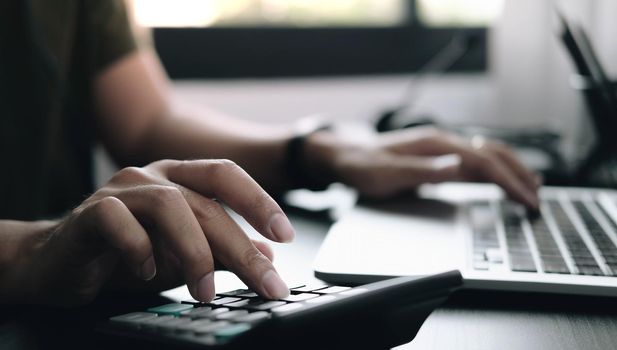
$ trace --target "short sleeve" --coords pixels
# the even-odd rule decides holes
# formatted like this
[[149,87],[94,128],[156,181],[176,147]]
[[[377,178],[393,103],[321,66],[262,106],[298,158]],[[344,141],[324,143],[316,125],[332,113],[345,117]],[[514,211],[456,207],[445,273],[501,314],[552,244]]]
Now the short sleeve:
[[94,56],[95,71],[99,71],[114,62],[137,49],[137,43],[131,27],[125,3],[125,0],[85,0],[88,13],[89,24],[93,34],[92,43],[95,49]]

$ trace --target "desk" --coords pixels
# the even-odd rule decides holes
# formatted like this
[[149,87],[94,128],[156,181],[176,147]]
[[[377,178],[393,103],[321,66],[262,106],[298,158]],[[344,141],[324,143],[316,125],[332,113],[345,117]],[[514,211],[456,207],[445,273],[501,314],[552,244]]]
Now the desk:
[[[617,299],[496,292],[465,291],[453,295],[449,301],[434,311],[426,321],[413,341],[395,348],[399,350],[432,349],[574,349],[617,349]],[[326,212],[305,212],[293,209],[286,211],[299,234],[293,244],[272,244],[275,255],[275,265],[285,280],[290,283],[315,280],[312,269],[313,260],[330,225]],[[225,272],[216,272],[217,290],[240,288],[244,285],[232,274]],[[182,287],[162,294],[173,299],[188,297],[187,289]],[[260,237],[253,229],[236,216],[242,226],[251,237]]]

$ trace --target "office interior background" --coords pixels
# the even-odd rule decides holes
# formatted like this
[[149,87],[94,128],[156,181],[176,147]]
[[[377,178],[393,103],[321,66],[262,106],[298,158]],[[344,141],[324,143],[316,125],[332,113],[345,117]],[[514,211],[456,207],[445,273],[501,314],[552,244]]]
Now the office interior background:
[[[409,99],[413,108],[410,116],[450,125],[482,125],[512,128],[518,130],[546,129],[562,134],[561,147],[569,162],[576,162],[582,148],[589,147],[593,135],[582,95],[571,86],[572,65],[558,38],[554,9],[558,8],[569,18],[582,24],[588,32],[604,66],[611,77],[617,77],[617,46],[615,42],[617,2],[610,0],[333,0],[127,0],[137,32],[148,32],[173,82],[174,95],[180,105],[213,108],[232,115],[265,122],[290,122],[307,115],[323,114],[339,122],[373,123],[384,110],[397,106]],[[464,54],[446,73],[418,74],[457,35],[462,33],[472,40]],[[102,151],[97,151],[98,183],[105,182],[115,168]]]

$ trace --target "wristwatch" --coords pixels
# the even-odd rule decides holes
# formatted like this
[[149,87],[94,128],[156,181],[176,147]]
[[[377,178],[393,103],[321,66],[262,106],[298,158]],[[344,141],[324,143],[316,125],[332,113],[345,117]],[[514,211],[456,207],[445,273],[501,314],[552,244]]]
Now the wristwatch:
[[324,181],[319,181],[319,179],[313,178],[309,175],[309,170],[306,165],[306,160],[304,150],[305,141],[308,137],[317,132],[327,130],[332,130],[332,124],[324,120],[322,116],[317,115],[302,118],[296,122],[294,134],[287,144],[285,154],[284,167],[292,188],[304,188],[315,191],[325,190],[328,184]]

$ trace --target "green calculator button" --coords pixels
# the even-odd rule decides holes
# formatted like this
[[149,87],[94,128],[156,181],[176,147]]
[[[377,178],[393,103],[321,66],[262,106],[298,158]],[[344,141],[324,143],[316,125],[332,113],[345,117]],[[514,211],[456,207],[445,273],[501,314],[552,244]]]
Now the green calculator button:
[[234,337],[250,329],[252,327],[248,324],[235,324],[228,327],[222,329],[218,331],[214,334],[217,339],[222,341],[229,340]]
[[162,305],[157,307],[149,308],[148,311],[149,312],[165,315],[180,315],[181,312],[193,308],[193,305],[175,303],[171,303],[171,304]]

